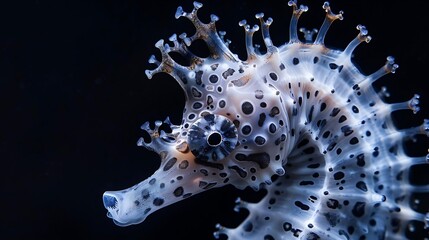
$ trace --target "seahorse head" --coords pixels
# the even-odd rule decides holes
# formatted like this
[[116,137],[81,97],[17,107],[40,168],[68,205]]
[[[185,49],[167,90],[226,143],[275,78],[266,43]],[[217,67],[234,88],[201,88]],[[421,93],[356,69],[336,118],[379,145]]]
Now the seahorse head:
[[[178,37],[174,35],[170,38],[171,44],[166,44],[162,39],[154,45],[161,51],[161,62],[153,56],[148,61],[157,65],[157,69],[145,71],[149,79],[158,72],[165,72],[172,76],[184,90],[186,101],[181,125],[173,125],[168,118],[164,121],[156,121],[152,128],[148,122],[141,126],[146,136],[139,139],[138,144],[158,153],[161,159],[160,168],[150,177],[137,185],[121,191],[108,191],[103,196],[104,205],[108,211],[108,216],[113,219],[117,225],[124,226],[140,223],[150,214],[163,207],[211,188],[232,184],[241,190],[249,186],[258,190],[262,184],[271,184],[271,178],[275,175],[282,175],[286,172],[283,167],[288,141],[287,111],[283,107],[280,91],[271,83],[278,80],[278,70],[284,68],[277,60],[276,49],[267,46],[268,51],[264,57],[260,57],[251,42],[253,33],[258,30],[257,26],[251,28],[243,22],[239,22],[245,29],[248,51],[248,60],[242,61],[228,49],[228,40],[224,40],[222,32],[217,32],[215,26],[216,16],[212,15],[210,23],[202,23],[197,16],[197,10],[203,5],[195,1],[192,13],[185,13],[180,6],[176,13],[176,18],[185,17],[192,21],[197,30],[194,36],[188,37],[184,34]],[[204,58],[196,56],[187,47],[197,39],[204,40],[210,51],[210,56]],[[178,53],[189,60],[189,66],[180,65],[169,54],[173,52]],[[263,28],[267,29],[271,20],[264,21],[261,15],[257,15]]]

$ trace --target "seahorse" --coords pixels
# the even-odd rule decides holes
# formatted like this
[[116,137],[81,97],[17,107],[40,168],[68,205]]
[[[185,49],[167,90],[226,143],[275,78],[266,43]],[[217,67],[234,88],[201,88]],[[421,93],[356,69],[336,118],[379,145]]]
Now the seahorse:
[[[383,93],[376,90],[372,84],[385,75],[396,71],[398,67],[391,56],[387,57],[386,63],[378,70],[368,75],[363,74],[353,62],[352,55],[357,45],[372,40],[365,26],[357,25],[358,34],[343,50],[329,49],[323,41],[334,20],[342,20],[344,12],[334,13],[327,1],[323,5],[326,15],[319,30],[298,29],[298,19],[309,8],[292,0],[287,3],[293,8],[289,29],[289,41],[276,47],[271,39],[269,28],[273,21],[262,13],[256,14],[261,24],[252,27],[244,20],[238,23],[244,28],[247,59],[242,60],[229,49],[229,40],[225,39],[225,33],[216,29],[217,15],[210,15],[210,22],[204,23],[196,15],[202,4],[194,1],[192,12],[186,12],[179,6],[174,17],[190,19],[196,30],[194,35],[172,35],[167,43],[160,39],[155,45],[160,51],[161,60],[151,55],[149,62],[157,66],[145,72],[149,79],[161,71],[174,78],[184,91],[186,101],[181,124],[176,126],[168,119],[151,124],[147,122],[141,126],[144,136],[138,140],[138,145],[160,154],[161,166],[151,177],[129,188],[118,191],[108,191],[103,194],[103,203],[114,223],[122,227],[141,223],[152,213],[169,205],[210,189],[231,185],[239,189],[265,190],[267,194],[258,202],[236,201],[236,210],[247,209],[250,214],[234,229],[217,224],[214,238],[242,239],[404,239],[410,222],[417,221],[429,228],[429,213],[416,211],[409,204],[412,192],[429,192],[429,185],[413,186],[408,179],[410,166],[429,163],[429,156],[411,157],[406,154],[402,141],[420,134],[429,136],[429,120],[425,120],[421,125],[405,129],[397,129],[390,113],[401,110],[419,111],[419,94],[404,102],[386,103],[383,99]],[[200,57],[188,48],[197,40],[205,41],[210,52],[209,57]],[[253,42],[253,34],[258,31],[262,32],[264,48]],[[189,65],[181,65],[172,58],[171,53],[179,54],[189,61]],[[302,31],[305,40],[301,41],[297,33]]]

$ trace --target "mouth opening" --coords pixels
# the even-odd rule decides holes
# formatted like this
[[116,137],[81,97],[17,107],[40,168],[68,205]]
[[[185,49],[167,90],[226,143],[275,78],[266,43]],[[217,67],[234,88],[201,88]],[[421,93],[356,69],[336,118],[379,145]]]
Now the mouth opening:
[[104,193],[103,196],[103,203],[105,208],[108,209],[116,209],[118,205],[118,200],[113,196],[107,193]]

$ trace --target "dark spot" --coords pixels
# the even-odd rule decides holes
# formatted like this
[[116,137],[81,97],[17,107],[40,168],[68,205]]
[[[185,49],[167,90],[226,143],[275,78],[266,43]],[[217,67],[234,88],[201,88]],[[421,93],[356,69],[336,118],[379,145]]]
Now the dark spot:
[[360,168],[361,167],[365,166],[365,161],[364,157],[365,158],[363,153],[359,154],[356,158],[357,160],[357,164]]
[[268,105],[264,102],[261,102],[260,105],[260,107],[264,108]]
[[338,65],[334,63],[330,63],[329,65],[330,69],[334,70],[338,68]]
[[341,147],[340,149],[339,147],[336,151],[337,155],[340,155],[342,151]]
[[228,69],[224,72],[222,74],[223,78],[226,79],[228,78],[226,77],[232,76],[235,71],[234,69],[230,68]]
[[183,198],[187,198],[193,195],[191,194],[193,193],[187,193],[183,195]]
[[338,122],[341,123],[347,120],[347,117],[344,115],[343,115],[339,118]]
[[320,112],[324,111],[325,110],[327,105],[325,104],[327,103],[322,102],[320,106]]
[[262,127],[266,118],[266,114],[265,113],[261,113],[259,116],[258,125],[260,127]]
[[310,185],[314,185],[314,182],[312,181],[301,181],[299,184],[299,185],[304,186]]
[[320,167],[320,163],[313,163],[315,164],[311,164],[306,167],[308,168],[315,169],[319,167]]
[[144,211],[144,215],[148,214],[150,212],[151,208],[146,208]]
[[173,191],[174,196],[178,197],[182,195],[183,195],[184,190],[183,187],[177,187],[174,191],[174,193]]
[[316,149],[313,147],[307,147],[309,148],[305,148],[304,150],[301,151],[306,154],[310,154],[314,153]]
[[246,232],[251,232],[253,228],[253,224],[250,222],[246,222],[243,226],[243,230]]
[[356,202],[352,210],[352,214],[357,217],[362,217],[365,213],[365,204],[366,206],[365,202]]
[[272,123],[269,125],[269,132],[271,133],[275,133],[276,131],[276,125]]
[[236,165],[232,166],[228,167],[228,168],[233,170],[237,172],[237,173],[241,178],[245,178],[247,176],[247,172]]
[[209,81],[214,84],[214,83],[218,82],[218,78],[219,79],[217,75],[213,74],[209,76]]
[[156,178],[152,178],[149,182],[149,185],[153,185],[156,181]]
[[197,116],[193,113],[191,113],[190,115],[189,113],[188,119],[190,119],[191,120],[195,118]]
[[332,209],[337,209],[339,206],[339,201],[335,199],[328,199],[326,202],[327,207],[328,207]]
[[269,115],[270,117],[274,117],[276,115],[280,113],[280,111],[278,107],[274,106],[270,111]]
[[328,151],[334,150],[333,149],[336,145],[338,143],[334,142],[332,142],[328,145],[327,150]]
[[317,126],[318,127],[322,129],[326,124],[327,123],[326,119],[321,119],[323,120],[318,120],[316,124]]
[[244,126],[243,126],[241,130],[244,135],[246,135],[250,134],[251,130],[251,126],[247,125],[246,125]]
[[220,100],[219,102],[219,106],[220,108],[224,108],[226,104],[225,100]]
[[134,203],[137,207],[138,206],[140,205],[140,202],[137,200],[135,200]]
[[207,102],[206,100],[207,104],[207,105],[211,105],[213,103],[213,99],[212,96],[208,95],[207,98]]
[[251,103],[246,101],[246,102],[243,103],[241,107],[244,114],[248,115],[252,113],[254,109],[252,104]]
[[255,143],[258,145],[263,145],[266,141],[266,139],[264,137],[260,136],[256,136],[255,139]]
[[337,171],[334,175],[334,179],[336,180],[339,180],[343,178],[344,178],[345,174],[341,171],[338,172]]
[[199,109],[203,106],[201,102],[195,102],[192,106],[192,108],[197,110],[198,109]]
[[314,109],[314,105],[312,105],[309,112],[307,119],[308,119],[308,123],[310,123],[312,121],[312,117]]
[[293,58],[292,64],[293,62],[294,65],[298,65],[299,63],[299,59],[297,58]]
[[349,143],[352,145],[354,145],[358,143],[359,143],[359,141],[357,137],[352,137],[354,138],[350,139]]
[[145,200],[149,198],[150,196],[149,190],[145,189],[141,192],[141,193],[143,200]]
[[367,186],[365,183],[366,182],[360,181],[356,183],[356,187],[361,190],[365,192],[366,192],[368,191]]
[[197,85],[201,85],[202,83],[202,76],[204,72],[202,71],[197,71],[195,76],[196,82]]
[[316,64],[319,60],[319,58],[317,56],[313,58],[313,63]]
[[204,176],[208,176],[208,171],[205,169],[200,169],[200,174],[201,172]]
[[268,234],[269,235],[265,235],[263,240],[275,240],[274,237]]
[[192,96],[196,98],[200,98],[202,95],[202,93],[194,87],[191,88]]
[[269,74],[270,78],[275,81],[279,80],[278,79],[278,77],[276,73],[272,72],[270,73]]
[[179,164],[179,168],[182,169],[186,169],[188,167],[189,163],[187,160],[184,160]]
[[374,157],[378,157],[379,153],[378,147],[374,148],[374,150],[372,154]]
[[352,111],[355,113],[359,113],[359,111],[358,106],[357,108],[354,104],[352,107]]
[[169,159],[164,166],[163,171],[167,171],[173,167],[177,160],[178,159],[174,157],[170,159]]
[[295,201],[295,205],[301,209],[305,211],[307,211],[311,208],[309,206],[299,201]]
[[332,117],[338,116],[337,115],[340,111],[340,109],[338,108],[333,108],[332,112],[330,114],[331,118]]
[[164,203],[164,199],[160,198],[155,198],[153,201],[153,205],[158,206],[162,205]]
[[217,183],[217,182],[208,183],[204,181],[200,181],[199,186],[201,188],[206,190],[211,188],[215,186]]
[[344,136],[348,136],[353,133],[353,131],[349,125],[344,125],[346,126],[342,126],[341,129],[341,130],[344,134]]
[[279,67],[281,69],[279,70],[284,70],[285,68],[284,64],[282,62]]

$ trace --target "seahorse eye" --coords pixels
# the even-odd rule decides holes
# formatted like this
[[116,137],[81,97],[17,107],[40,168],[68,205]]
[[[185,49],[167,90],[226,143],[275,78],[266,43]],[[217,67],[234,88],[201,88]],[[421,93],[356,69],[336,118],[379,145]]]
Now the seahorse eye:
[[197,159],[204,161],[218,161],[223,159],[229,155],[234,149],[237,144],[238,139],[237,130],[234,124],[227,118],[221,115],[207,114],[196,121],[191,127],[188,134],[188,143],[191,151]]

